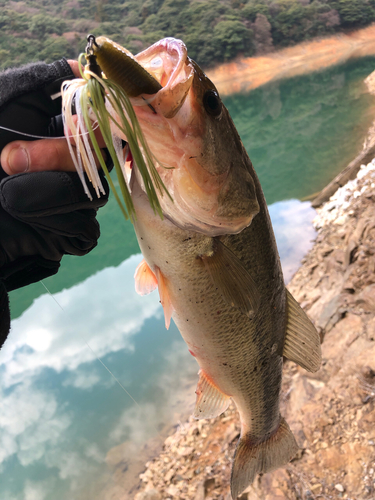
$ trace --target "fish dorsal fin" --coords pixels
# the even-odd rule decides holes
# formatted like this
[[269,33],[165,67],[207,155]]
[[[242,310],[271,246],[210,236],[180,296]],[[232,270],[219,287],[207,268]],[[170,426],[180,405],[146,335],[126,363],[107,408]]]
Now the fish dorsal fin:
[[171,319],[174,308],[172,304],[168,288],[166,279],[160,270],[156,265],[155,268],[155,273],[157,281],[159,291],[160,301],[163,307],[165,319],[165,325],[168,330],[169,328]]
[[287,289],[287,324],[283,355],[290,360],[294,361],[309,372],[315,372],[320,369],[321,359],[321,350],[319,334],[305,313],[293,297]]
[[259,307],[259,294],[254,281],[239,258],[227,247],[218,239],[214,239],[213,251],[209,254],[201,257],[209,273],[214,284],[218,289],[226,302],[235,307],[248,316],[252,317]]
[[145,260],[143,259],[136,269],[134,277],[135,279],[135,288],[136,292],[140,295],[146,295],[150,293],[155,290],[158,286],[157,278]]
[[196,395],[197,395],[195,408],[192,416],[197,419],[210,418],[214,418],[218,416],[228,408],[230,401],[230,397],[221,392],[212,382],[202,369],[199,372],[199,379],[196,390]]

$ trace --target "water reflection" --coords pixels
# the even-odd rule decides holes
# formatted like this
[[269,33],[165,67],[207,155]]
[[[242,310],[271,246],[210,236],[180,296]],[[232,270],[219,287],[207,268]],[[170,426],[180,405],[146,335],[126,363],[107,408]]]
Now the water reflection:
[[[166,332],[157,292],[141,298],[135,293],[133,275],[142,256],[136,254],[117,267],[106,268],[82,282],[51,297],[47,294],[37,298],[29,309],[13,322],[10,338],[0,353],[0,470],[1,474],[0,497],[10,499],[65,499],[73,494],[74,498],[103,498],[103,488],[108,488],[109,468],[121,461],[129,466],[136,455],[135,451],[165,423],[175,422],[182,408],[186,409],[193,404],[194,394],[190,386],[196,376],[197,364],[190,356],[174,325]],[[270,210],[287,281],[297,268],[299,261],[311,245],[314,234],[311,224],[314,213],[309,204],[292,200],[271,205]],[[137,402],[130,398],[98,361],[96,357],[100,358]],[[183,391],[189,387],[189,398]]]
[[[32,371],[34,375],[43,368],[51,368],[58,372],[65,370],[76,370],[78,366],[93,360],[95,354],[83,344],[86,338],[98,357],[123,349],[134,350],[132,338],[140,329],[145,320],[155,314],[159,306],[156,295],[147,295],[144,299],[134,293],[134,269],[141,258],[135,255],[116,268],[108,268],[103,272],[98,273],[81,283],[54,295],[55,302],[49,295],[44,295],[35,300],[32,306],[13,322],[11,338],[2,351],[2,359],[7,365],[3,380],[7,386],[16,383]],[[72,383],[78,385],[79,372]]]
[[271,83],[246,94],[236,94],[225,98],[225,102],[259,177],[268,204],[291,198],[301,198],[310,196],[324,188],[362,149],[363,140],[373,120],[375,102],[373,96],[369,95],[363,80],[373,71],[375,59],[371,57],[354,61],[342,66],[333,67],[323,72]]
[[301,202],[298,200],[286,200],[288,201],[278,202],[273,204],[269,207],[269,211],[273,226],[283,269],[284,279],[287,284],[298,268],[302,258],[312,247],[315,236],[315,232],[312,223],[316,213],[309,202]]

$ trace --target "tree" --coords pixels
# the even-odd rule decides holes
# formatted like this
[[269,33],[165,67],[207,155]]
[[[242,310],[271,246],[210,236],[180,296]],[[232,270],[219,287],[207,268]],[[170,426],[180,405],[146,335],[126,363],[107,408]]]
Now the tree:
[[255,21],[252,26],[252,28],[254,35],[254,45],[256,54],[263,54],[269,52],[273,50],[273,42],[271,32],[271,25],[268,20],[266,16],[258,13]]
[[369,23],[375,19],[375,14],[373,6],[371,6],[367,0],[338,0],[331,3],[338,12],[340,16],[342,26],[348,27],[352,27],[360,25],[364,25]]
[[35,14],[31,19],[29,23],[29,29],[32,34],[39,37],[44,38],[48,34],[54,34],[61,35],[66,29],[66,24],[63,20],[42,14]]
[[250,55],[252,51],[252,31],[246,28],[244,24],[239,21],[234,21],[228,20],[226,21],[220,21],[214,28],[213,34],[217,49],[220,54],[222,60],[228,60],[235,57],[240,53]]
[[58,37],[54,38],[50,37],[45,41],[43,50],[40,53],[40,59],[48,62],[52,62],[59,59],[63,57],[71,57],[73,58],[77,56],[68,41],[63,37]]
[[269,8],[265,1],[259,0],[250,0],[243,8],[241,11],[241,16],[250,21],[255,22],[257,14],[262,14],[268,17],[269,19],[270,15]]
[[297,0],[278,0],[270,5],[272,32],[273,39],[275,44],[286,45],[292,41],[297,42],[303,40],[306,36],[306,26],[309,21],[309,15],[310,11],[306,8]]

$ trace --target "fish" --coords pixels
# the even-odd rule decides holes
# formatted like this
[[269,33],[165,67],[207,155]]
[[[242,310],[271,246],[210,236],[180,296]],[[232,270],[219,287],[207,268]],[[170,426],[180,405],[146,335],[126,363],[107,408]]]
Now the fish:
[[[135,271],[136,291],[143,296],[158,288],[167,329],[172,318],[199,366],[194,417],[198,419],[215,418],[225,411],[233,400],[239,413],[241,430],[233,461],[230,486],[232,498],[236,499],[254,480],[256,474],[269,472],[288,463],[296,454],[298,447],[292,432],[280,412],[283,358],[293,361],[309,372],[317,372],[321,363],[320,339],[315,327],[285,286],[278,252],[265,198],[259,180],[228,111],[223,103],[215,86],[196,63],[188,57],[186,45],[180,40],[166,37],[133,58],[161,86],[155,93],[141,93],[132,97],[134,110],[153,157],[157,160],[156,168],[171,196],[161,198],[162,218],[152,210],[141,177],[134,167],[130,174],[130,189],[136,215],[134,227],[144,259]],[[105,75],[112,78],[110,66]]]

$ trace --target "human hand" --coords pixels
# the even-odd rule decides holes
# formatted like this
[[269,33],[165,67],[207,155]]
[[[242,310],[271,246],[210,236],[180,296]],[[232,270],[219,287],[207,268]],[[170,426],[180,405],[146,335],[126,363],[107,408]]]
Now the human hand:
[[[35,124],[31,123],[33,135],[43,135],[43,133],[53,136],[62,136],[58,139],[53,138],[38,140],[17,140],[9,141],[16,136],[0,129],[0,164],[4,172],[9,175],[27,172],[37,172],[47,170],[68,171],[75,172],[75,168],[64,134],[61,115],[55,117],[52,113],[61,109],[61,99],[58,99],[60,109],[54,105],[50,110],[53,126],[51,131],[50,121],[43,124],[38,123],[39,133],[35,133]],[[15,127],[15,130],[20,130],[20,124],[24,129],[25,113],[25,105],[30,105],[30,96],[25,95],[10,106],[10,110],[0,111],[0,126]],[[63,79],[68,79],[73,77],[80,78],[78,61],[68,60],[71,74],[67,74],[65,78],[60,78],[57,82],[61,85]],[[99,148],[105,148],[105,144],[100,132],[95,132]],[[42,109],[41,105],[38,114],[45,113],[45,101]],[[55,83],[49,92],[58,91],[58,87]],[[39,105],[39,96],[33,106]],[[74,140],[70,140],[73,146],[75,146]],[[20,116],[19,123],[15,117]],[[69,70],[66,65],[65,71]]]
[[[0,129],[1,166],[0,171],[0,348],[9,332],[9,313],[7,292],[57,273],[63,254],[84,255],[96,246],[100,231],[96,217],[97,209],[105,204],[108,198],[108,186],[102,173],[100,173],[107,194],[98,199],[92,189],[92,202],[86,197],[77,173],[71,172],[74,168],[65,139],[32,140],[29,136],[26,140],[20,139],[22,135]],[[62,81],[77,76],[78,64],[70,66],[64,61],[51,65],[39,64],[16,70],[0,74],[0,125],[24,133],[44,136],[57,130],[55,115],[61,112],[61,98],[51,99],[53,92],[58,91]],[[12,90],[25,72],[28,77],[20,91]]]

